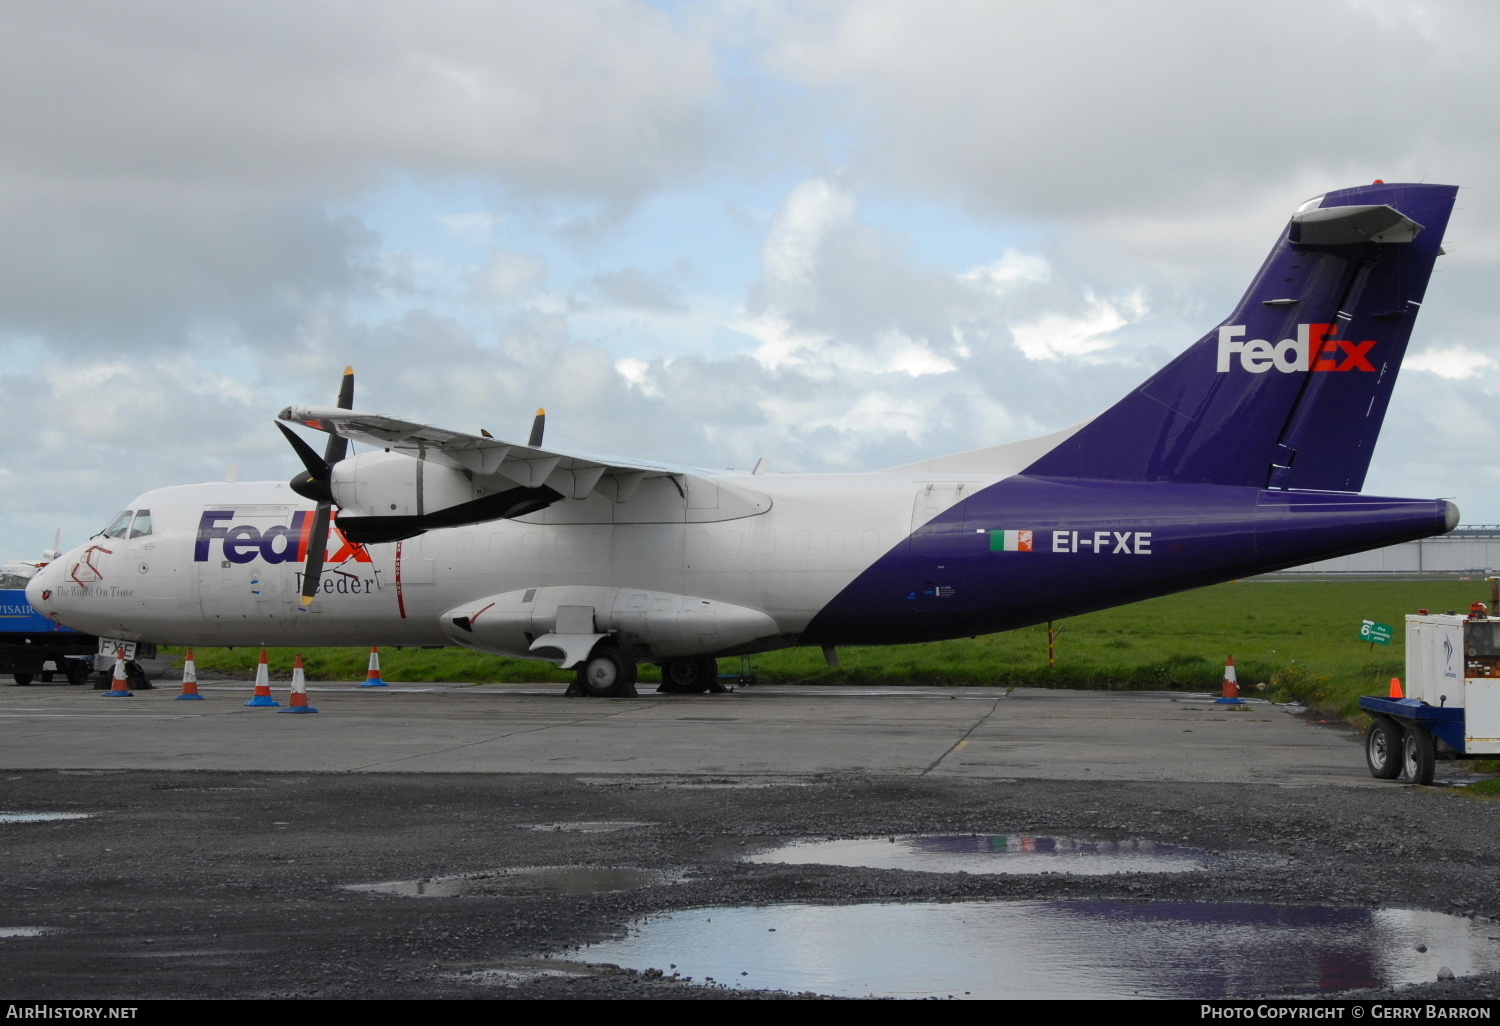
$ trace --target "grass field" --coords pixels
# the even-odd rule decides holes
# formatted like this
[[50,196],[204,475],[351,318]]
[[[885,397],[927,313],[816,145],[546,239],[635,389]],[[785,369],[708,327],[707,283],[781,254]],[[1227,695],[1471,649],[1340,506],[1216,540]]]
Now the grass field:
[[[1406,582],[1234,582],[1060,621],[1056,667],[1047,666],[1046,625],[972,639],[910,646],[840,649],[841,670],[830,669],[815,648],[756,655],[752,666],[761,683],[878,684],[1218,690],[1226,656],[1234,656],[1242,689],[1352,717],[1360,694],[1386,694],[1391,676],[1404,676],[1403,616],[1420,608],[1464,611],[1474,599],[1489,600],[1485,582],[1446,581]],[[565,682],[573,676],[544,663],[499,658],[462,650],[382,650],[382,673],[388,681]],[[314,649],[304,653],[310,679],[363,679],[368,653],[362,649]],[[195,653],[200,672],[252,672],[259,652],[252,649],[200,649]],[[1363,618],[1395,625],[1397,638],[1389,647],[1371,646],[1357,639]],[[280,649],[271,655],[275,677],[286,678],[293,653]],[[642,680],[657,680],[655,667],[642,666]],[[739,660],[723,660],[721,669],[728,673]]]

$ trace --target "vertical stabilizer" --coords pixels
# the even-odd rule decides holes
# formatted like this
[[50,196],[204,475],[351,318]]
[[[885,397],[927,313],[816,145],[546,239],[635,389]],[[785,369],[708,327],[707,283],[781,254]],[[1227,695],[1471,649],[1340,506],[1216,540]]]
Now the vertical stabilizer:
[[1027,468],[1025,473],[1039,476],[1349,491],[1360,489],[1458,189],[1450,186],[1377,183],[1329,193],[1306,203],[1294,215],[1232,315],[1132,393]]

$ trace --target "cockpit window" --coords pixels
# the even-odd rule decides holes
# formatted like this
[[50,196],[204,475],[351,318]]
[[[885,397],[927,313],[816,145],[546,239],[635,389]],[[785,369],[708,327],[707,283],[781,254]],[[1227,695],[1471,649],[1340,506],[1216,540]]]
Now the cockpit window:
[[1319,209],[1326,194],[1321,194],[1304,202],[1297,208],[1296,213],[1304,213],[1315,209]]
[[103,537],[123,539],[127,537],[132,517],[134,512],[128,510],[120,513],[102,533]]
[[136,512],[134,520],[129,535],[130,540],[151,535],[152,527],[151,511],[143,509]]

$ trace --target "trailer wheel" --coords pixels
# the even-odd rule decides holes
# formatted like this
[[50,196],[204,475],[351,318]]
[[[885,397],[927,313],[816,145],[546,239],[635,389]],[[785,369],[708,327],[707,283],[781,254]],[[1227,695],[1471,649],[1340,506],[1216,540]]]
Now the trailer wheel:
[[21,686],[26,686],[31,684],[34,678],[33,673],[17,673],[13,675],[15,684]]
[[66,674],[69,684],[77,686],[87,684],[93,672],[92,664],[84,659],[69,659],[66,665]]
[[1433,779],[1435,767],[1435,746],[1431,733],[1423,728],[1414,726],[1404,732],[1401,745],[1402,759],[1401,779],[1407,782],[1422,785],[1430,785]]
[[1395,779],[1402,771],[1402,731],[1396,722],[1387,716],[1374,715],[1365,739],[1365,752],[1368,766],[1372,776],[1378,779]]

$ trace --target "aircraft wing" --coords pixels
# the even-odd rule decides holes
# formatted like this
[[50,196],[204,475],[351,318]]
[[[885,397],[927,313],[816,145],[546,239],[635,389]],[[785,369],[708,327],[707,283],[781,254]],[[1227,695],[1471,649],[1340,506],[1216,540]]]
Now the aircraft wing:
[[385,416],[330,407],[294,406],[282,410],[278,419],[337,435],[375,447],[482,476],[501,474],[520,485],[533,488],[541,486],[557,469],[571,472],[574,484],[572,498],[586,498],[605,477],[614,479],[616,501],[622,501],[643,479],[696,473],[690,469],[661,464],[548,449],[463,433]]

